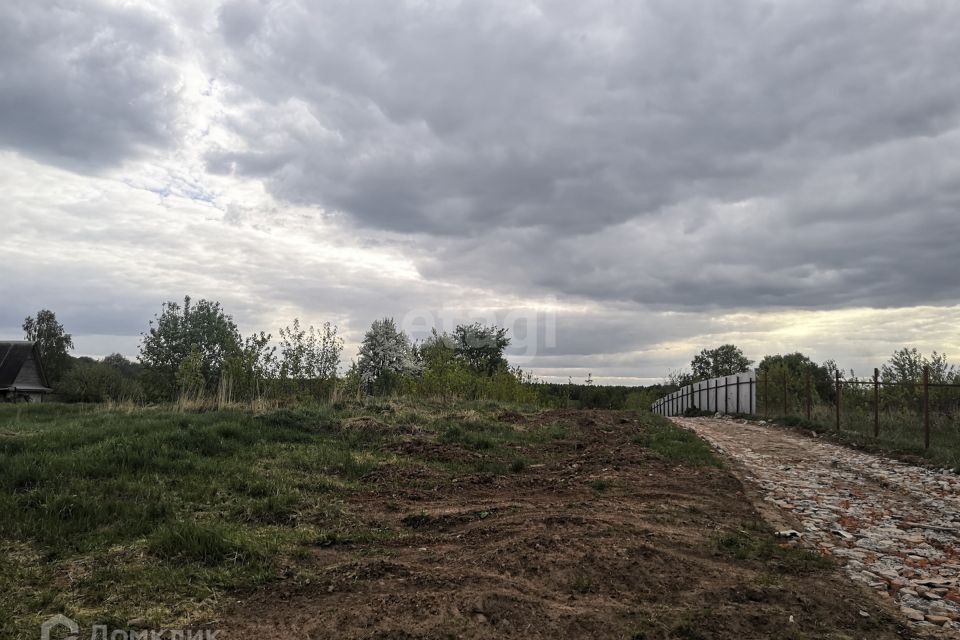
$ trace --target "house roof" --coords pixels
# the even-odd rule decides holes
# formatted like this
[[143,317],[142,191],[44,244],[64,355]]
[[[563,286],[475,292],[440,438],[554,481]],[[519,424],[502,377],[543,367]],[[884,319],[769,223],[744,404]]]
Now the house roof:
[[1,341],[0,346],[0,388],[13,386],[24,364],[33,355],[42,380],[46,381],[40,363],[39,354],[35,352],[36,348],[36,342],[20,341]]

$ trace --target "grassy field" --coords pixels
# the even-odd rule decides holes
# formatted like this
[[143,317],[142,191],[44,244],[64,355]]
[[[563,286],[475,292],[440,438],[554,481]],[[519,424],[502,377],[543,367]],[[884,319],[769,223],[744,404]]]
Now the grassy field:
[[[578,637],[579,624],[613,631],[647,625],[672,637],[691,637],[703,599],[724,609],[730,637],[738,637],[739,609],[724,604],[728,588],[759,579],[776,608],[829,577],[831,569],[809,553],[781,547],[736,488],[737,484],[704,442],[658,417],[627,412],[536,410],[492,404],[466,404],[453,407],[388,402],[352,406],[190,413],[154,408],[127,410],[71,405],[0,405],[0,638],[18,640],[36,637],[41,620],[60,612],[88,626],[180,628],[233,619],[235,637],[270,637],[270,628],[255,627],[275,612],[290,619],[307,610],[366,616],[359,622],[349,618],[306,620],[304,626],[329,625],[330,637],[354,637],[370,624],[429,625],[425,637],[452,628],[465,637],[488,637],[467,609],[513,589],[510,602],[540,594],[522,610],[539,607],[543,636]],[[825,592],[821,625],[846,629],[829,604],[843,600],[836,585]],[[419,603],[449,601],[452,593],[466,601],[457,610],[424,617]],[[570,596],[582,600],[583,612],[569,619]],[[651,555],[650,532],[662,537],[662,549]],[[675,589],[674,600],[659,602],[664,589]],[[690,593],[690,580],[700,580],[702,594]],[[396,610],[384,615],[385,602],[393,602]],[[428,548],[447,555],[431,559]]]
[[480,455],[446,465],[462,473],[509,473],[523,470],[527,462],[509,451],[506,445],[562,437],[564,431],[555,425],[521,432],[491,418],[496,406],[463,406],[451,411],[425,405],[415,410],[388,403],[360,408],[307,407],[266,412],[228,411],[190,414],[154,409],[119,411],[76,405],[0,405],[0,638],[16,637],[24,629],[33,629],[50,612],[62,612],[78,620],[123,625],[131,618],[145,618],[153,624],[187,622],[210,611],[224,592],[271,581],[281,558],[328,539],[388,537],[395,532],[359,526],[344,508],[344,498],[357,490],[362,476],[379,465],[406,463],[382,446],[415,431],[431,432],[442,442],[462,444]]

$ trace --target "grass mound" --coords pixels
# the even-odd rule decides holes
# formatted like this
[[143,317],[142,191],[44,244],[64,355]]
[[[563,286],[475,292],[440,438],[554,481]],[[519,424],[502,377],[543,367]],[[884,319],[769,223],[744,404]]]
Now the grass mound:
[[218,523],[204,523],[189,520],[164,524],[149,538],[148,550],[158,558],[180,562],[196,562],[206,565],[214,565],[226,562],[242,563],[263,557],[262,551],[258,551],[256,543],[242,536],[237,530]]
[[644,432],[633,441],[651,450],[666,460],[693,466],[708,466],[717,467],[721,466],[721,460],[713,453],[708,444],[694,434],[675,425],[668,420],[658,416],[651,415],[647,417]]

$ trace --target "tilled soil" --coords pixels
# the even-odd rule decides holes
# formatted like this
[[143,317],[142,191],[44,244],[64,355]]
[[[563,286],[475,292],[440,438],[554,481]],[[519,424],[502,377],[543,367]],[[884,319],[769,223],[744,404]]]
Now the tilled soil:
[[379,468],[366,479],[365,490],[349,498],[349,510],[366,528],[401,532],[382,541],[338,543],[312,549],[289,569],[289,577],[258,592],[239,596],[220,621],[221,639],[359,638],[906,638],[895,614],[864,587],[851,583],[834,568],[733,553],[719,541],[757,531],[759,516],[738,479],[727,469],[670,463],[644,447],[639,439],[645,427],[628,412],[566,411],[504,418],[522,429],[554,420],[571,424],[568,438],[516,449],[531,465],[517,473],[460,475],[435,462],[468,458],[477,452],[416,435],[394,447],[402,463]]
[[960,480],[955,473],[945,473],[862,452],[772,426],[725,419],[676,418],[677,423],[696,432],[743,466],[749,480],[763,492],[766,500],[797,518],[803,543],[838,558],[848,576],[896,603],[904,616],[918,631],[938,629],[943,637],[960,638]]

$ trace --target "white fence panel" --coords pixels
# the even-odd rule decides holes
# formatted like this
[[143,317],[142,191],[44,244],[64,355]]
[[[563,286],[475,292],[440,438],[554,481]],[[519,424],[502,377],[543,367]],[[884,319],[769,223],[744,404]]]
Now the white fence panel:
[[757,383],[756,372],[754,371],[699,382],[686,386],[654,403],[651,408],[654,413],[666,416],[682,415],[688,408],[695,407],[701,410],[726,414],[735,413],[754,413],[757,408],[756,399]]

